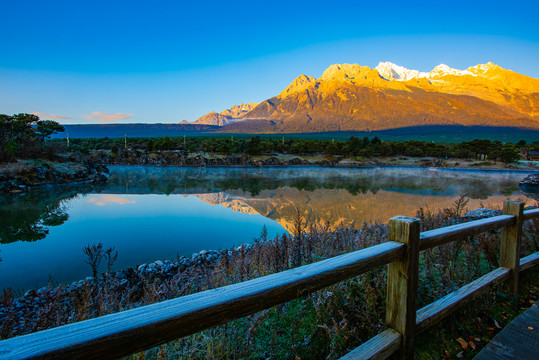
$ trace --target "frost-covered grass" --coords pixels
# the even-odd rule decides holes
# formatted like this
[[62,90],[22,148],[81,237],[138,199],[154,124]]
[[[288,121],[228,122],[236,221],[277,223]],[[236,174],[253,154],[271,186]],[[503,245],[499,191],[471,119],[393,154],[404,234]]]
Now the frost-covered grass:
[[[328,224],[318,227],[304,228],[302,217],[297,215],[294,236],[284,235],[270,240],[264,230],[252,245],[215,253],[202,254],[192,259],[181,258],[175,263],[153,265],[103,274],[97,279],[89,279],[67,286],[49,287],[15,299],[9,291],[4,292],[0,307],[1,339],[6,338],[165,300],[274,273],[387,241],[388,233],[387,225],[380,223],[364,224],[357,229]],[[198,359],[202,358],[287,359],[299,357],[303,359],[336,358],[370,338],[384,328],[386,289],[386,266],[296,300],[132,356],[133,359],[150,358],[169,358]],[[420,258],[419,308],[426,305],[498,266],[499,231],[490,231],[471,238],[467,238],[423,252]],[[423,231],[450,225],[466,220],[459,217],[463,203],[456,200],[454,208],[436,213],[420,210],[417,215],[421,220]],[[525,223],[522,250],[525,254],[539,250],[539,220]],[[493,299],[490,293],[472,306],[483,306]]]

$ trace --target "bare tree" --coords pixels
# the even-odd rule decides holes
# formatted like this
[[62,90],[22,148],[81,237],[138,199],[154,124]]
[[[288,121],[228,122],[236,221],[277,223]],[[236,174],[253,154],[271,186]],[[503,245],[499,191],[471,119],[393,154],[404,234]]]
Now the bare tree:
[[103,257],[103,251],[102,249],[103,245],[100,241],[97,245],[88,245],[83,248],[83,252],[87,255],[87,260],[83,260],[90,265],[92,270],[93,277],[97,282],[98,269]]
[[115,247],[111,247],[106,250],[105,251],[105,256],[107,260],[107,272],[110,273],[111,273],[112,267],[115,261],[116,261],[118,257],[118,253],[119,252],[115,251]]

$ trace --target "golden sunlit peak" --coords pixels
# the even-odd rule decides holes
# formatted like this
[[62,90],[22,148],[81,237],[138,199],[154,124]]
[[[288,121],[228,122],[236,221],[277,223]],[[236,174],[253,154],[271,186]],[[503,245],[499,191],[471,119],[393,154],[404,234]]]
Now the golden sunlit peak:
[[507,70],[491,62],[489,62],[485,64],[480,64],[468,68],[467,71],[474,73],[472,74],[481,75],[486,75],[489,73],[496,72],[496,73]]
[[348,81],[353,79],[368,78],[372,71],[376,70],[381,78],[390,81],[405,81],[424,78],[429,79],[437,79],[448,76],[489,76],[493,73],[498,73],[506,70],[491,62],[474,66],[464,70],[455,69],[445,64],[437,65],[431,72],[422,72],[417,70],[411,69],[387,61],[385,62],[380,62],[374,69],[356,64],[334,64],[329,66],[318,80],[323,81],[335,80],[340,81]]
[[302,74],[302,75],[298,76],[287,88],[280,93],[281,96],[285,97],[291,94],[296,92],[301,91],[306,88],[312,84],[316,83],[316,79],[313,77]]
[[343,80],[352,79],[356,78],[360,76],[364,73],[373,70],[367,66],[361,66],[357,64],[344,64],[335,64],[331,65],[324,71],[322,75],[319,79],[320,81],[339,80]]

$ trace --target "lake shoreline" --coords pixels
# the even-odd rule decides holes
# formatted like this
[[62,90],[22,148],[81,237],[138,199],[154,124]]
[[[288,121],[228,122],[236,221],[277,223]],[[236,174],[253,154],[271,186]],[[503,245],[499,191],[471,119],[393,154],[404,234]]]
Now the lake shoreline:
[[149,167],[226,168],[307,168],[311,167],[353,169],[386,168],[429,168],[434,170],[484,172],[492,171],[503,172],[514,172],[526,174],[539,173],[539,168],[534,164],[517,166],[510,164],[500,165],[473,165],[473,162],[462,163],[432,164],[429,159],[417,158],[396,159],[389,161],[383,161],[371,160],[363,162],[352,161],[330,162],[311,162],[297,158],[283,163],[272,160],[264,162],[256,162],[248,164],[229,164],[209,161],[201,163],[201,165],[189,164],[117,163],[95,163],[90,165],[71,162],[62,163],[26,160],[19,160],[15,163],[11,163],[0,166],[0,193],[12,193],[23,192],[42,187],[87,184],[101,184],[107,182],[109,174],[108,166],[138,166]]
[[56,162],[41,160],[20,160],[0,165],[0,192],[20,192],[44,186],[69,185],[88,183],[106,183],[109,173],[107,166],[119,165],[124,166],[195,167],[239,167],[243,168],[302,167],[362,168],[385,167],[428,168],[450,170],[510,171],[533,172],[539,171],[538,162],[522,162],[505,164],[501,162],[465,160],[457,159],[441,159],[429,157],[416,158],[403,156],[386,158],[356,159],[338,157],[318,156],[283,155],[252,156],[245,154],[238,154],[229,156],[211,155],[200,155],[188,156],[175,152],[164,152],[156,154],[148,154],[136,151],[125,151],[121,157],[113,157],[109,152],[97,151],[87,156],[76,156],[79,161]]
[[0,193],[17,192],[21,192],[36,188],[47,186],[70,185],[89,183],[97,184],[106,182],[109,175],[109,171],[107,167],[90,161],[76,162],[71,161],[63,162],[56,162],[44,160],[19,160],[0,166]]
[[361,158],[352,158],[339,156],[284,154],[254,155],[243,154],[223,155],[208,153],[186,155],[180,152],[172,151],[164,151],[156,153],[147,153],[136,150],[127,150],[116,154],[104,151],[96,151],[90,155],[92,160],[103,165],[143,165],[166,166],[209,167],[229,166],[248,167],[262,167],[313,166],[345,168],[350,168],[410,166],[458,169],[481,169],[504,170],[539,170],[539,162],[530,161],[526,162],[506,163],[500,161],[480,160],[468,160],[456,158],[444,159],[432,157],[410,157],[404,156]]
[[[299,165],[268,165],[260,166],[238,165],[209,165],[208,168],[217,168],[227,169],[231,168],[246,169],[255,169],[260,168],[264,169],[295,168],[325,168],[348,169],[371,169],[382,168],[425,169],[453,171],[480,172],[496,172],[519,173],[525,174],[532,173],[539,173],[539,168],[533,167],[526,168],[510,167],[490,167],[486,166],[482,167],[441,167],[414,165],[398,164],[386,164],[386,163],[375,165],[374,164],[357,166],[345,166],[343,165],[329,166],[312,163],[313,164]],[[126,164],[109,164],[108,166],[113,167],[118,166],[118,167],[167,168],[205,168],[205,166],[187,165],[178,165]]]
[[443,160],[430,157],[424,157],[416,158],[403,156],[387,158],[375,158],[358,160],[349,158],[345,158],[321,156],[316,157],[312,156],[291,155],[281,156],[283,155],[253,156],[245,155],[231,156],[197,155],[188,157],[180,156],[174,156],[168,157],[166,152],[163,156],[154,158],[146,156],[126,158],[115,158],[99,156],[92,159],[107,165],[144,165],[167,166],[210,167],[228,166],[247,167],[293,167],[312,166],[346,168],[385,167],[396,167],[400,166],[425,167],[452,169],[521,170],[534,170],[539,171],[539,162],[531,162],[505,163],[498,161],[479,161],[456,159],[447,159]]

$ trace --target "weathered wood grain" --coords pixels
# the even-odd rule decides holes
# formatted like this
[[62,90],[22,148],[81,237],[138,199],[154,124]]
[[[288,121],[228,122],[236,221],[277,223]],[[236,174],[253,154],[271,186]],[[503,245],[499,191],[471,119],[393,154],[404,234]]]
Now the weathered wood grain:
[[493,217],[469,222],[446,227],[423,232],[421,233],[420,240],[420,250],[425,250],[464,237],[499,228],[503,226],[512,225],[515,223],[515,217],[511,215],[501,215]]
[[24,359],[113,359],[144,350],[169,341],[204,330],[308,294],[401,258],[405,251],[405,244],[390,241],[358,251],[256,279],[122,312],[59,327],[6,340],[0,342],[0,358],[5,360]]
[[385,359],[396,352],[401,347],[401,334],[392,329],[387,329],[339,359],[340,360],[381,360]]
[[516,318],[499,332],[473,360],[534,360],[539,359],[539,306],[537,301],[527,310]]
[[500,266],[508,268],[512,270],[511,280],[509,285],[512,295],[517,295],[518,291],[520,270],[519,271],[522,229],[524,202],[505,201],[503,207],[503,213],[507,215],[511,215],[515,216],[516,220],[514,224],[506,226],[502,229],[502,234],[500,248]]
[[521,272],[530,268],[538,264],[539,264],[539,252],[536,252],[532,254],[520,259],[520,265],[519,267]]
[[390,263],[388,267],[387,286],[386,325],[402,334],[402,339],[399,354],[399,359],[413,359],[413,352],[415,341],[416,311],[416,305],[418,278],[418,268],[420,223],[419,219],[407,217],[399,216],[389,220],[389,240],[406,244],[406,249],[405,256],[401,259]]
[[501,267],[493,271],[464,286],[434,302],[418,310],[416,320],[418,332],[425,330],[432,325],[475,298],[490,289],[497,284],[509,278],[511,274],[511,269]]
[[523,219],[524,221],[532,219],[539,217],[539,209],[530,209],[532,210],[527,210],[523,212]]

